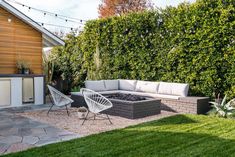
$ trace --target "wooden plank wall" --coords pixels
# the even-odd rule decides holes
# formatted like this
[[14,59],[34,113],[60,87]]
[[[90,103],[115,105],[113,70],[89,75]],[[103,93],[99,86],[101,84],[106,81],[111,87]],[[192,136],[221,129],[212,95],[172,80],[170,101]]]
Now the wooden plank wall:
[[[42,34],[33,28],[29,25],[23,22],[19,19],[2,8],[0,6],[0,74],[12,74],[17,73],[16,62],[18,59],[22,59],[27,61],[30,65],[30,68],[34,74],[42,74]],[[11,22],[8,21],[8,18],[10,18]]]

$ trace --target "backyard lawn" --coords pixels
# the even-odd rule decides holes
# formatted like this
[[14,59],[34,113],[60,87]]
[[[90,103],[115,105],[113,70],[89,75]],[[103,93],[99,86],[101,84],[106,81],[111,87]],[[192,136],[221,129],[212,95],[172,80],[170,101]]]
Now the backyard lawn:
[[105,156],[109,157],[122,156],[132,156],[134,157],[139,156],[143,157],[150,156],[168,156],[173,157],[178,156],[182,157],[195,156],[227,156],[235,156],[235,121],[226,119],[216,118],[208,116],[190,115],[178,115],[171,117],[165,118],[158,121],[154,121],[131,127],[90,136],[66,142],[59,143],[31,149],[30,150],[14,154],[6,155],[10,157],[18,156],[31,157],[52,156],[71,157],[76,156],[83,157]]

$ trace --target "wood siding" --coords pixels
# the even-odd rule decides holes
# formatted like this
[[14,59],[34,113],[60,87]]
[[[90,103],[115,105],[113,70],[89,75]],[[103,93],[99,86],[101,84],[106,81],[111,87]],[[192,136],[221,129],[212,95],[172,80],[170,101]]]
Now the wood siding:
[[[42,34],[29,25],[23,22],[19,19],[2,8],[0,6],[0,74],[12,74],[17,73],[16,63],[18,59],[25,60],[30,63],[30,68],[34,74],[42,74]],[[8,22],[8,18],[10,18],[12,22]]]

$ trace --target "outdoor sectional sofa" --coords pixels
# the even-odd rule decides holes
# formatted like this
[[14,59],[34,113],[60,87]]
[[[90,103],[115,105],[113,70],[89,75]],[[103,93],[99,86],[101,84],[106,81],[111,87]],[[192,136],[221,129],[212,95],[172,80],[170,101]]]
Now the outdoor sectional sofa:
[[[206,113],[209,109],[209,97],[202,97],[188,96],[189,84],[179,83],[157,82],[144,81],[136,80],[125,80],[119,79],[121,80],[103,80],[89,81],[85,81],[85,87],[92,90],[99,92],[101,94],[108,94],[119,93],[130,94],[148,97],[159,99],[161,99],[161,110],[173,111],[174,112],[181,113],[202,114]],[[77,101],[81,101],[81,97],[80,100],[76,100],[77,99],[76,95],[80,95],[80,93],[72,93],[72,98],[76,101],[71,106],[76,106]]]

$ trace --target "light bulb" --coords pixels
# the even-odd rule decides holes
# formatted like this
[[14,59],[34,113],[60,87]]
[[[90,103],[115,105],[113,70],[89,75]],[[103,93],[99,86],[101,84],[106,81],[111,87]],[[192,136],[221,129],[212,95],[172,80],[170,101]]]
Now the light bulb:
[[8,18],[8,21],[9,23],[13,21],[12,20],[11,18]]

